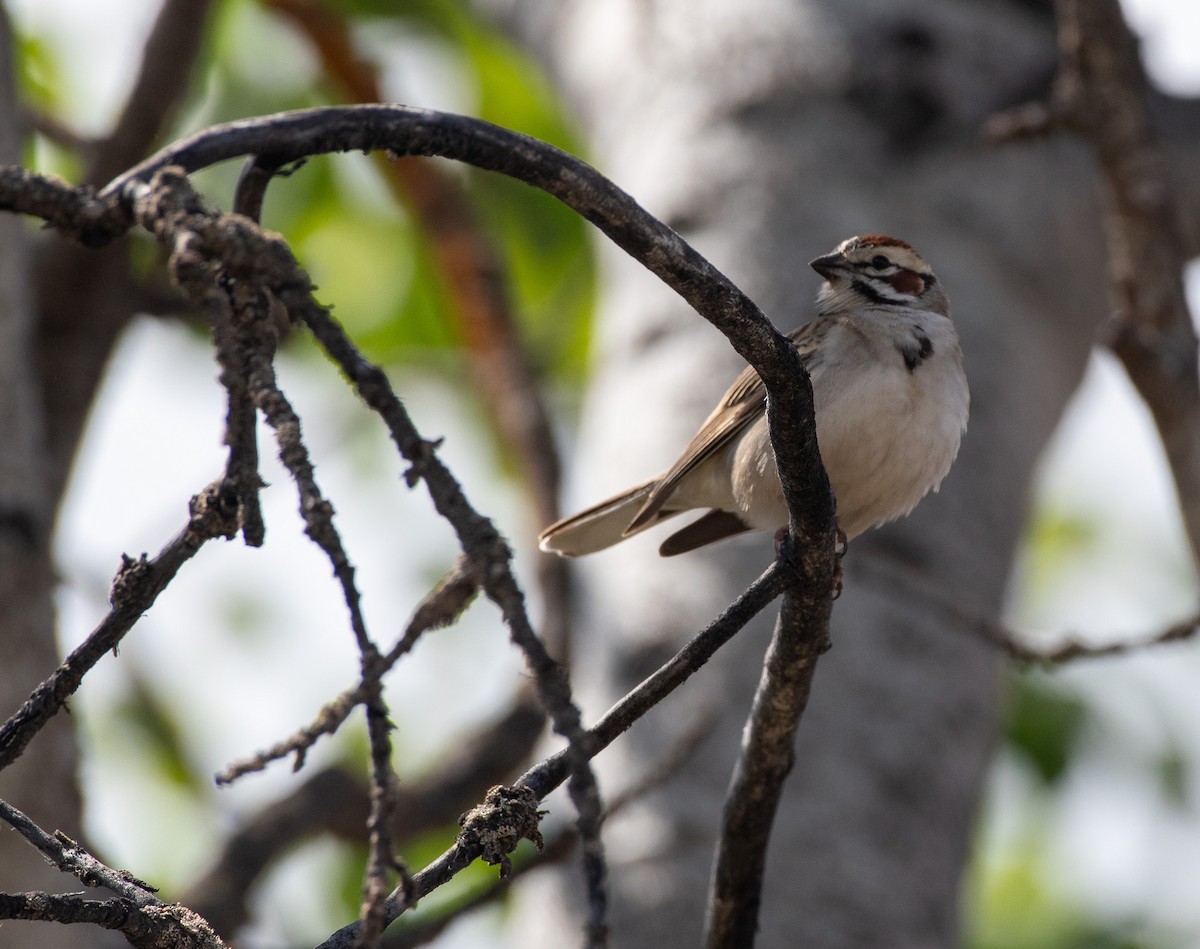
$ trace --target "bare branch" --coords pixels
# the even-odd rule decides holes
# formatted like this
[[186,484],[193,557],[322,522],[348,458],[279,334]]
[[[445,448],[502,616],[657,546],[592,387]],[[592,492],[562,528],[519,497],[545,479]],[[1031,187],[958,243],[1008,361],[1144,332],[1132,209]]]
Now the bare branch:
[[630,196],[585,163],[545,143],[473,118],[395,105],[362,105],[304,110],[216,126],[171,145],[115,178],[100,192],[104,197],[123,194],[129,186],[147,182],[155,172],[171,164],[190,172],[227,160],[252,154],[262,155],[279,164],[329,152],[386,150],[396,155],[439,155],[514,177],[549,193],[591,221],[613,241],[681,295],[698,312],[728,336],[737,351],[758,370],[769,390],[787,391],[799,370],[790,347],[747,296],[672,230],[648,214]]
[[30,696],[18,711],[0,727],[0,770],[17,758],[40,728],[59,711],[79,686],[85,674],[108,652],[115,649],[134,624],[151,606],[179,570],[207,541],[217,537],[232,537],[236,529],[236,501],[232,492],[221,482],[215,482],[191,500],[191,513],[188,525],[153,558],[125,558],[114,580],[110,599],[112,609],[96,628]]
[[[695,636],[669,660],[610,708],[588,732],[588,747],[593,755],[601,751],[703,667],[714,654],[785,589],[788,581],[777,563],[773,563],[721,615]],[[566,779],[566,770],[561,751],[527,771],[516,783],[530,786],[543,798]]]
[[1055,637],[1056,642],[1049,645],[1035,645],[1027,634],[1014,631],[995,618],[981,616],[963,607],[959,600],[908,564],[896,560],[877,557],[856,561],[856,570],[867,570],[880,581],[900,586],[905,597],[917,596],[934,603],[939,611],[949,619],[956,635],[963,630],[974,632],[1022,665],[1056,666],[1079,660],[1105,658],[1132,653],[1159,646],[1185,641],[1200,635],[1200,613],[1183,619],[1161,630],[1147,634],[1130,634],[1106,643],[1091,643],[1079,634],[1064,633]]
[[[546,839],[540,851],[516,866],[508,877],[497,880],[477,894],[457,905],[450,911],[433,919],[418,920],[393,937],[385,937],[383,949],[411,949],[431,942],[455,920],[493,902],[504,894],[517,879],[539,869],[564,860],[578,841],[577,828],[565,827]],[[665,757],[655,762],[640,775],[636,783],[620,790],[611,797],[602,816],[602,824],[674,776],[712,733],[713,723],[721,710],[715,705],[699,714]]]
[[[557,444],[532,363],[523,345],[503,273],[500,251],[477,217],[459,179],[430,161],[391,161],[382,165],[383,178],[420,224],[427,239],[450,304],[448,311],[468,358],[471,377],[496,437],[514,455],[529,502],[535,530],[559,519],[560,470]],[[362,54],[344,15],[329,7],[298,0],[265,0],[265,5],[289,19],[307,37],[321,59],[326,73],[336,79],[353,102],[384,102],[377,65]],[[559,557],[538,558],[535,574],[543,605],[542,637],[558,661],[568,661],[570,596],[568,563]]]
[[[312,300],[309,281],[281,240],[266,237],[251,221],[204,212],[185,177],[172,168],[156,173],[150,185],[139,189],[135,210],[141,224],[174,249],[171,264],[177,279],[199,301],[214,293],[209,257],[225,272],[245,277],[236,283],[235,291],[256,294],[258,285],[279,297],[291,312],[301,317],[354,383],[365,400],[383,415],[401,452],[429,485],[436,502],[439,492],[456,502],[453,511],[443,513],[458,530],[465,550],[488,564],[482,572],[484,592],[500,607],[514,643],[522,650],[555,730],[567,738],[573,772],[570,788],[585,845],[585,867],[595,910],[591,928],[593,945],[603,944],[603,866],[597,829],[600,804],[587,756],[578,746],[583,732],[564,669],[549,656],[529,621],[522,592],[511,570],[511,552],[491,523],[471,509],[456,482],[419,435],[381,370],[366,363],[338,325]],[[387,719],[374,669],[381,658],[365,629],[351,567],[332,523],[332,509],[318,489],[299,432],[299,420],[275,384],[269,354],[248,351],[248,383],[256,403],[278,435],[281,458],[298,485],[307,534],[327,553],[342,588],[362,658],[375,775],[373,800],[382,808],[390,798],[391,780]],[[384,856],[387,816],[373,812],[371,822],[374,846],[368,888],[376,894],[382,865],[394,862],[390,853]],[[379,900],[368,899],[364,933],[369,941],[377,936]]]
[[202,47],[211,0],[164,0],[146,41],[138,74],[112,131],[106,138],[94,142],[84,181],[99,185],[137,160],[151,148],[188,90],[188,79]]
[[[784,590],[786,583],[777,564],[772,564],[735,602],[661,667],[613,706],[595,725],[588,729],[581,744],[593,758],[626,731],[639,719],[702,668],[715,653]],[[389,920],[396,918],[430,892],[450,879],[480,856],[479,848],[465,845],[461,840],[413,877],[411,892],[405,893],[393,892],[386,907]],[[570,776],[569,749],[564,749],[525,772],[515,783],[515,787],[528,787],[540,801]],[[344,927],[320,945],[319,949],[348,949],[353,946],[358,930],[357,923]]]
[[1099,644],[1089,643],[1074,635],[1065,636],[1059,644],[1050,646],[1036,646],[1019,636],[1003,628],[1000,624],[977,621],[976,626],[1014,659],[1024,664],[1049,666],[1062,665],[1075,660],[1105,658],[1137,652],[1151,648],[1192,639],[1200,632],[1200,613],[1153,634],[1125,637],[1112,642]]
[[1197,365],[1198,341],[1186,302],[1182,274],[1188,257],[1161,147],[1150,122],[1147,82],[1136,41],[1116,0],[1056,0],[1061,61],[1051,100],[995,117],[987,131],[997,141],[1014,140],[1054,130],[1069,131],[1083,138],[1095,151],[1108,199],[1107,232],[1114,313],[1102,340],[1120,360],[1130,379],[1152,413],[1172,471],[1195,566],[1200,571],[1200,370]]
[[[828,632],[833,578],[830,572],[824,593],[811,584],[800,593],[785,595],[751,711],[725,805],[707,902],[706,945],[710,949],[753,946],[757,930],[767,846],[784,781],[792,769],[796,731],[809,698],[818,657],[829,648]],[[813,571],[818,574],[823,563],[814,555]]]
[[[101,197],[137,198],[136,209],[143,224],[168,244],[187,231],[189,247],[231,271],[248,273],[307,325],[365,400],[384,420],[410,469],[410,478],[425,480],[436,508],[453,524],[465,551],[485,561],[484,590],[501,609],[513,639],[522,650],[557,731],[569,740],[560,758],[579,814],[592,909],[589,938],[593,945],[603,944],[603,865],[595,829],[601,811],[588,760],[595,752],[593,732],[583,731],[563,670],[549,657],[528,620],[522,593],[511,572],[509,549],[490,522],[471,509],[456,482],[417,432],[379,367],[368,365],[325,310],[312,301],[310,283],[282,242],[267,238],[247,221],[205,213],[180,177],[154,173],[170,163],[191,170],[241,154],[261,154],[268,163],[283,164],[317,153],[345,149],[386,149],[398,154],[439,154],[505,173],[545,189],[583,215],[666,282],[731,339],[735,349],[757,369],[768,391],[768,419],[800,556],[782,560],[770,574],[771,596],[795,584],[802,594],[784,602],[785,636],[823,640],[833,573],[833,501],[816,448],[811,388],[794,349],[765,319],[752,302],[674,232],[645,213],[629,196],[584,164],[544,144],[472,119],[401,107],[371,106],[294,113],[219,127],[172,146],[109,184]],[[461,844],[421,873],[431,882],[455,869],[475,848]],[[418,876],[413,893],[389,898],[388,913],[420,892]],[[270,420],[278,404],[257,399]],[[751,600],[764,592],[760,581]]]
[[59,232],[87,246],[99,246],[108,243],[127,231],[133,223],[129,208],[117,197],[97,198],[93,189],[86,186],[71,186],[59,179],[43,175],[12,165],[0,165],[0,209],[38,217]]
[[303,436],[299,417],[277,383],[273,361],[276,341],[271,316],[274,295],[262,282],[253,262],[240,266],[219,253],[225,243],[204,245],[204,235],[188,227],[191,222],[221,226],[201,208],[186,179],[167,170],[155,176],[155,184],[137,203],[135,210],[144,226],[173,248],[168,267],[176,281],[197,303],[207,303],[212,314],[230,405],[226,440],[231,445],[230,469],[238,471],[240,499],[254,520],[246,520],[248,542],[261,542],[262,524],[257,502],[258,481],[253,405],[260,410],[275,433],[281,461],[296,483],[306,533],[328,557],[342,592],[360,654],[362,688],[371,755],[371,812],[368,820],[369,856],[365,873],[360,946],[369,949],[377,945],[383,928],[381,908],[388,892],[388,873],[397,866],[388,826],[395,801],[395,783],[391,765],[391,723],[382,690],[383,659],[368,632],[353,568],[333,520],[333,507],[321,493]]
[[425,632],[450,625],[472,601],[478,589],[477,573],[464,556],[419,605],[401,638],[357,686],[344,692],[323,707],[315,720],[283,741],[243,762],[235,763],[215,776],[218,785],[229,784],[246,774],[262,770],[271,762],[295,754],[294,770],[299,770],[303,765],[307,752],[322,735],[333,735],[354,709],[365,701],[369,692],[403,655],[407,654]]
[[146,905],[157,901],[153,895],[154,888],[123,871],[112,870],[88,853],[74,841],[61,834],[49,835],[24,813],[4,801],[0,801],[0,818],[10,825],[57,867],[72,874],[89,887],[106,887],[136,905]]
[[[249,918],[247,897],[257,879],[277,857],[313,835],[328,833],[357,844],[365,841],[365,829],[371,811],[367,783],[339,768],[328,768],[312,774],[291,793],[254,816],[225,842],[219,859],[181,901],[208,919],[219,933],[231,935]],[[479,790],[510,779],[541,733],[546,718],[532,697],[523,695],[510,711],[477,732],[455,742],[453,750],[441,762],[436,773],[418,781],[400,784],[396,790],[396,806],[392,815],[391,834],[396,841],[411,840],[420,834],[449,826],[478,799]]]
[[17,894],[0,893],[0,919],[19,919],[71,924],[89,923],[122,933],[132,946],[147,949],[219,949],[225,945],[195,915],[182,906],[159,904],[138,907],[123,899],[89,900],[77,895],[53,895],[42,892]]
[[0,818],[8,823],[58,868],[73,875],[88,887],[104,887],[118,894],[122,899],[98,903],[77,897],[51,897],[46,893],[0,894],[0,918],[39,919],[60,922],[90,922],[123,932],[134,945],[154,949],[169,946],[185,949],[223,949],[224,945],[204,920],[184,906],[164,904],[155,897],[153,888],[126,872],[111,869],[63,834],[48,834],[26,815],[6,802],[0,800]]

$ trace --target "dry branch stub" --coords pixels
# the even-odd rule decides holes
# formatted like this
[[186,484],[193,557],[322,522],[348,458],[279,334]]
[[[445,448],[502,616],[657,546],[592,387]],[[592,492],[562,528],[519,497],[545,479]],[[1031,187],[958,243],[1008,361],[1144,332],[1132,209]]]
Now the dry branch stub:
[[522,839],[528,839],[541,851],[545,846],[539,827],[541,817],[547,812],[539,809],[539,798],[530,788],[522,786],[509,787],[498,785],[489,789],[484,801],[461,816],[459,822],[461,828],[457,843],[468,850],[479,848],[481,858],[490,865],[499,865],[501,879],[508,878],[512,868],[509,856]]

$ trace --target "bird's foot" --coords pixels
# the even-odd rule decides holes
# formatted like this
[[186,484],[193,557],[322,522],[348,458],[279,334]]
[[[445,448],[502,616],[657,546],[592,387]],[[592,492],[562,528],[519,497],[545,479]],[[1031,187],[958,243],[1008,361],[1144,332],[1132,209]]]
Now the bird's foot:
[[834,567],[832,594],[832,599],[837,600],[842,593],[843,583],[843,571],[842,560],[848,548],[848,538],[843,529],[835,522]]

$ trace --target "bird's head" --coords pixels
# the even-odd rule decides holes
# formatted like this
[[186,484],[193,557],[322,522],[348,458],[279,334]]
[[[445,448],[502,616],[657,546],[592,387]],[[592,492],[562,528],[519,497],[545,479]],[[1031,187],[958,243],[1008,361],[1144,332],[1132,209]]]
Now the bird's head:
[[823,313],[862,307],[913,308],[949,315],[948,301],[932,269],[910,244],[896,238],[880,235],[855,236],[843,242],[832,252],[814,260],[809,264],[826,280],[818,296],[818,309]]

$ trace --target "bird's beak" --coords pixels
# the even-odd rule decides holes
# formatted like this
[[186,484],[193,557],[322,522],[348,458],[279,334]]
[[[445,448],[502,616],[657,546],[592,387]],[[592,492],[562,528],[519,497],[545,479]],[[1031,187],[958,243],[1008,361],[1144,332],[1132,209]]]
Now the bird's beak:
[[843,255],[835,252],[816,258],[810,262],[810,266],[823,277],[827,279],[832,279],[836,272],[842,269],[845,265],[846,261]]

